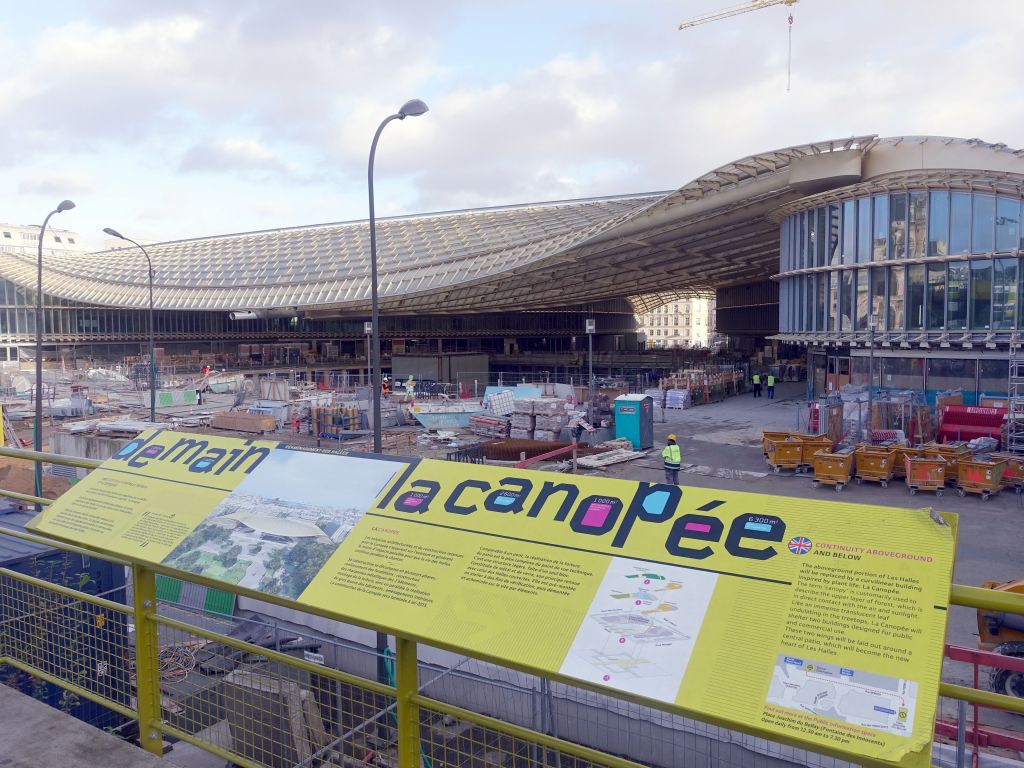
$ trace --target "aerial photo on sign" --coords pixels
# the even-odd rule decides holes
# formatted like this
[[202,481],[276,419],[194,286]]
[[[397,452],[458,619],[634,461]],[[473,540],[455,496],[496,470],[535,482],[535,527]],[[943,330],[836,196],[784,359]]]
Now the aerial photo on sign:
[[[350,456],[337,456],[279,448],[215,507],[211,513],[163,560],[164,565],[287,598],[296,599],[368,510],[402,465]],[[347,478],[343,491],[323,479],[340,472]]]

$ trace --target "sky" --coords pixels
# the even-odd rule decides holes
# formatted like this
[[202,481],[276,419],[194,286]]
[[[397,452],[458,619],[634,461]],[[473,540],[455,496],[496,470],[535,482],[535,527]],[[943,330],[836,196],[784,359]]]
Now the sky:
[[[11,3],[0,19],[0,222],[36,224],[65,197],[78,205],[52,222],[100,248],[106,226],[147,242],[367,218],[366,162],[376,126],[408,99],[421,98],[431,107],[427,115],[389,123],[378,145],[375,182],[377,216],[675,189],[722,164],[769,149],[852,135],[952,135],[1024,147],[1024,90],[1017,52],[1024,35],[1024,2],[1014,0],[802,0],[679,31],[679,21],[736,4],[737,0],[503,2],[286,0],[52,0],[46,3]],[[787,14],[793,13],[791,90],[787,92]]]

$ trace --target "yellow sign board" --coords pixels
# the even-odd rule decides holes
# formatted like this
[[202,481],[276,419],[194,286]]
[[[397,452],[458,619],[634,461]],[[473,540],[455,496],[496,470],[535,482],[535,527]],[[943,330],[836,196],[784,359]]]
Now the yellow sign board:
[[770,738],[899,765],[927,765],[937,699],[955,542],[954,528],[927,510],[897,509],[424,460],[314,452],[272,443],[167,432],[146,432],[69,491],[35,521],[37,531],[106,551],[294,600],[298,606],[388,628],[435,644],[639,698]]

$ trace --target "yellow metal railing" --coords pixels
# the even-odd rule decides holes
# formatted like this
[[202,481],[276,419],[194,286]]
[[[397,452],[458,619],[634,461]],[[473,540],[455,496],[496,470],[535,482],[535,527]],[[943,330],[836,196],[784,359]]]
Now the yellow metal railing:
[[[532,728],[424,694],[416,638],[396,636],[395,657],[388,657],[389,680],[383,682],[277,649],[264,647],[160,612],[154,579],[159,572],[180,577],[173,569],[121,560],[23,531],[1,529],[0,534],[129,567],[133,573],[129,599],[125,603],[0,567],[0,662],[64,690],[72,707],[75,698],[93,701],[139,723],[139,744],[156,755],[163,754],[164,736],[186,742],[243,768],[329,765],[377,761],[403,768],[437,768],[462,764],[642,768],[641,763]],[[1024,596],[955,584],[949,596],[952,604],[999,612],[1024,613]],[[1024,713],[1024,700],[944,682],[940,695],[980,705]],[[0,447],[0,455],[91,468],[101,463]],[[237,588],[236,593],[294,608],[293,602]],[[0,494],[30,503],[49,504],[48,500],[0,490]],[[225,584],[189,574],[194,583],[224,590]],[[511,674],[531,675],[530,670],[506,670]]]

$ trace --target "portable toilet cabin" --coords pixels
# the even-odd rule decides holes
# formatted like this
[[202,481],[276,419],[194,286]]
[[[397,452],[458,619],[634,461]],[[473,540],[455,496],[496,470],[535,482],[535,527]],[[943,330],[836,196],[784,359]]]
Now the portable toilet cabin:
[[630,440],[635,450],[651,449],[654,444],[654,414],[653,399],[650,395],[634,394],[624,394],[616,398],[614,402],[615,420],[615,438],[626,438]]

